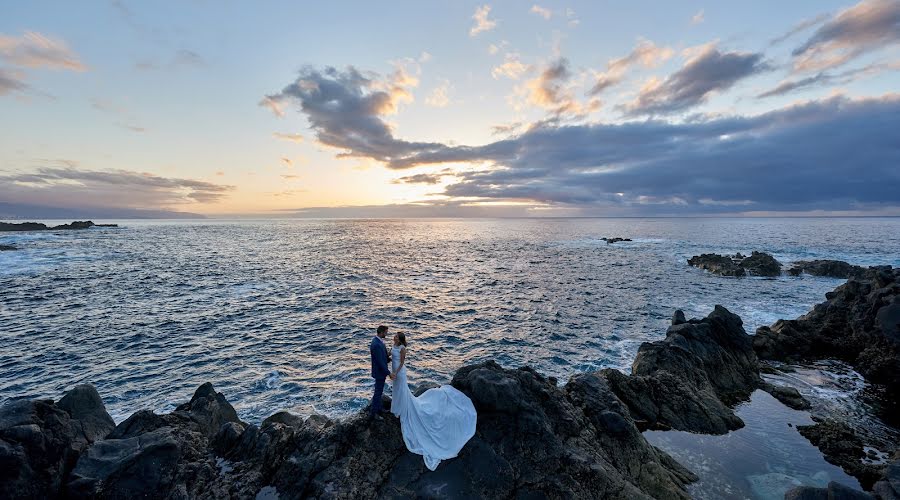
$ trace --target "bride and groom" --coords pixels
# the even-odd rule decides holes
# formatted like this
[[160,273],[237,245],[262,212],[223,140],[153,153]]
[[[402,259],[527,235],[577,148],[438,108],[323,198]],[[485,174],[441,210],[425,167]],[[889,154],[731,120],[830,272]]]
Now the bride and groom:
[[[391,412],[400,419],[402,436],[408,450],[423,456],[426,466],[432,471],[436,469],[441,460],[454,458],[475,432],[477,416],[473,403],[463,393],[449,385],[431,389],[416,397],[410,391],[407,380],[406,367],[408,356],[406,337],[402,332],[394,335],[390,355],[385,340],[389,327],[379,325],[376,336],[370,342],[370,350],[372,366],[372,376],[375,380],[375,388],[370,411],[370,419],[382,419],[382,397],[386,377],[392,379],[392,391]],[[389,360],[392,366],[388,370]]]

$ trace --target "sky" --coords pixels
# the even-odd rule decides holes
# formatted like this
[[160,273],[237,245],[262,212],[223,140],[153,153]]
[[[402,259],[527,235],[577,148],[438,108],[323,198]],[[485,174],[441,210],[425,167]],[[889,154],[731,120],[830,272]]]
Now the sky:
[[777,2],[640,1],[624,2],[290,2],[138,1],[44,2],[6,2],[0,29],[0,219],[81,214],[95,217],[242,216],[285,217],[832,215],[900,215],[900,0]]

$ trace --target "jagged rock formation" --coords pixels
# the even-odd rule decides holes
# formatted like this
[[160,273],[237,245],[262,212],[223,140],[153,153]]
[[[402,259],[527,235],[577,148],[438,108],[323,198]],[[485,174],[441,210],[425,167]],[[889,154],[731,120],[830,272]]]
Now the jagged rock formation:
[[607,244],[611,244],[619,242],[630,242],[633,240],[629,238],[617,237],[605,237],[601,239],[607,243]]
[[798,276],[805,273],[815,276],[820,276],[847,279],[853,277],[864,277],[866,270],[864,267],[852,265],[846,262],[837,260],[814,260],[810,261],[796,261],[787,273],[793,276]]
[[435,472],[427,471],[421,458],[405,450],[397,418],[390,416],[380,421],[368,421],[364,412],[337,422],[317,415],[304,419],[283,411],[275,414],[258,426],[241,422],[229,402],[208,383],[200,387],[190,401],[165,416],[141,410],[114,428],[95,391],[89,386],[78,387],[56,404],[50,401],[20,402],[0,407],[0,462],[3,481],[0,496],[14,498],[252,498],[266,487],[283,498],[355,498],[458,497],[521,498],[530,496],[596,498],[688,498],[684,486],[697,477],[643,439],[628,412],[598,374],[581,375],[562,388],[529,368],[510,370],[490,362],[460,368],[452,383],[471,397],[479,413],[478,432],[455,460],[447,461]]
[[714,434],[720,434],[743,427],[743,422],[729,409],[734,403],[747,399],[756,388],[773,388],[763,382],[759,374],[759,363],[752,347],[751,338],[744,330],[741,319],[720,305],[705,318],[685,321],[683,313],[676,312],[664,340],[642,344],[635,359],[630,376],[613,369],[607,369],[600,372],[616,395],[628,408],[641,429],[671,429]]
[[870,382],[882,384],[886,387],[888,401],[897,402],[900,397],[900,270],[886,266],[869,268],[861,278],[853,278],[826,295],[826,301],[817,305],[809,313],[794,320],[780,320],[770,327],[759,327],[753,340],[754,349],[761,358],[785,361],[804,361],[824,359],[838,359],[848,362]]
[[781,274],[782,264],[769,254],[761,252],[753,251],[750,256],[745,256],[739,253],[733,256],[714,254],[703,254],[691,257],[688,261],[689,265],[700,268],[721,276],[740,277],[747,275],[756,276],[775,277]]

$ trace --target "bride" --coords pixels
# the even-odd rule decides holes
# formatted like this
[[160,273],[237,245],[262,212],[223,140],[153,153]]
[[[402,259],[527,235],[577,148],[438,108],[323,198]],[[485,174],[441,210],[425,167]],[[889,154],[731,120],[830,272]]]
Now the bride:
[[408,386],[405,363],[407,358],[406,338],[404,333],[395,333],[393,340],[391,377],[393,381],[391,412],[400,418],[401,430],[406,447],[411,452],[422,455],[428,469],[434,471],[442,460],[454,458],[466,443],[475,433],[477,416],[474,406],[470,399],[458,390],[448,385],[428,390],[418,397],[413,396]]

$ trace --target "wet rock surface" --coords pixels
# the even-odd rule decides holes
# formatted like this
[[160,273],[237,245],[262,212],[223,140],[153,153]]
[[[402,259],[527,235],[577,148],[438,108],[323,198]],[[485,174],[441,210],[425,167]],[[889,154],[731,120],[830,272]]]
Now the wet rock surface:
[[17,250],[17,247],[10,245],[0,245],[0,251],[12,251]]
[[817,423],[806,426],[798,426],[797,430],[824,454],[827,461],[841,467],[849,474],[857,478],[862,486],[866,489],[871,489],[882,473],[885,467],[867,464],[862,461],[866,456],[863,440],[847,424],[829,419],[814,419]]
[[617,237],[605,237],[601,239],[607,243],[607,244],[611,244],[619,242],[630,242],[633,240],[629,238]]
[[884,386],[886,403],[895,403],[888,411],[893,411],[900,396],[900,270],[886,266],[869,268],[861,278],[853,278],[826,295],[826,301],[815,306],[813,310],[796,320],[780,320],[770,327],[759,327],[753,340],[754,349],[761,358],[783,361],[812,361],[824,359],[838,359],[847,362],[870,382]]
[[746,399],[753,391],[762,385],[757,357],[753,350],[750,336],[744,331],[741,319],[721,306],[716,306],[714,311],[702,319],[692,319],[685,322],[676,314],[664,340],[642,344],[635,359],[630,376],[611,369],[601,371],[614,392],[630,410],[632,416],[642,429],[671,429],[716,434],[720,434],[742,427],[743,423],[732,411],[729,406]]
[[793,276],[798,276],[805,273],[814,276],[821,276],[845,279],[865,276],[866,268],[859,266],[852,265],[846,262],[837,260],[814,260],[810,261],[796,261],[787,273]]
[[782,264],[769,254],[763,252],[753,251],[749,257],[738,253],[732,256],[715,254],[711,253],[694,256],[687,261],[689,265],[703,269],[715,274],[723,276],[740,277],[749,275],[754,276],[775,277],[781,275]]

